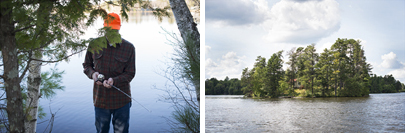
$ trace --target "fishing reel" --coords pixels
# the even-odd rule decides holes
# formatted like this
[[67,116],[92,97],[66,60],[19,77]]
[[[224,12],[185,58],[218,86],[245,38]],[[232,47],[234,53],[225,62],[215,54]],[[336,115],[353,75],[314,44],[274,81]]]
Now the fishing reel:
[[104,82],[105,78],[105,77],[103,74],[99,74],[97,77],[97,81],[95,82],[100,81],[102,84]]

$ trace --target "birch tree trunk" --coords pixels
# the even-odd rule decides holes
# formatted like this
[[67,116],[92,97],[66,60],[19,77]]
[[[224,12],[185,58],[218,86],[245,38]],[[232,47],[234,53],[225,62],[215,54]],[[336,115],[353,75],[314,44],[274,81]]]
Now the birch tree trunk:
[[[36,128],[38,113],[38,104],[40,96],[41,73],[41,68],[42,62],[39,60],[42,60],[42,48],[39,49],[34,51],[32,51],[34,55],[30,58],[34,59],[28,64],[29,66],[29,71],[27,83],[27,93],[26,110],[27,114],[25,124],[25,132],[28,133],[34,133],[36,132]],[[36,29],[36,33],[39,34],[38,38],[42,38],[42,32],[46,30],[49,26],[49,17],[53,7],[51,2],[49,1],[50,2],[46,2],[40,3],[38,10],[38,15],[37,13],[38,18],[44,18],[44,23],[43,21],[42,27],[37,27]]]
[[[192,55],[200,55],[200,35],[197,28],[197,24],[194,22],[193,17],[185,1],[186,0],[169,0],[171,8],[175,17],[177,25],[182,37],[184,42],[191,41],[193,41],[193,43],[196,47],[196,53]],[[195,86],[197,98],[198,102],[200,99],[200,81],[196,80],[192,82]],[[192,40],[187,40],[187,39],[191,39]],[[195,57],[198,58],[200,57]]]
[[[27,114],[27,118],[25,122],[25,132],[28,133],[34,133],[36,132],[36,128],[38,112],[38,104],[40,96],[41,73],[41,68],[42,62],[40,61],[33,60],[29,65],[29,71],[27,84],[28,86],[27,91],[27,95],[26,108],[28,113]],[[38,53],[33,56],[33,59],[42,60],[42,53]]]
[[12,21],[12,10],[6,6],[1,6],[0,9],[0,48],[2,52],[3,60],[4,73],[2,77],[4,80],[4,86],[6,91],[7,101],[7,111],[9,126],[9,133],[20,133],[24,132],[24,124],[23,101],[21,93],[19,73],[17,50],[14,29],[14,24]]

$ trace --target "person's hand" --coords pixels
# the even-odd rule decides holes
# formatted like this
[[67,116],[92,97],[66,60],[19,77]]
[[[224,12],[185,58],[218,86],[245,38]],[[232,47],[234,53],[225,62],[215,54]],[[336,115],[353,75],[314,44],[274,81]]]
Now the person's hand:
[[99,73],[98,72],[94,72],[92,76],[92,77],[94,81],[94,83],[95,81],[97,85],[103,85],[103,83],[99,81],[98,82],[98,77]]
[[112,78],[107,79],[109,80],[104,80],[103,85],[105,86],[103,87],[110,88],[111,88],[111,84],[112,86],[114,82]]

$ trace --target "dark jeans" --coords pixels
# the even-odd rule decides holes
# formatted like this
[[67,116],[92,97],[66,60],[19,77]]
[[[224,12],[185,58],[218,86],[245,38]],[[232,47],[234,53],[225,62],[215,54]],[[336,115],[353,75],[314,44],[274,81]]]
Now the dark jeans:
[[108,133],[109,131],[110,124],[111,118],[111,114],[112,116],[112,122],[114,130],[114,133],[128,133],[129,124],[130,112],[130,108],[132,104],[131,102],[122,107],[117,109],[104,109],[95,107],[95,124],[97,131],[97,133]]

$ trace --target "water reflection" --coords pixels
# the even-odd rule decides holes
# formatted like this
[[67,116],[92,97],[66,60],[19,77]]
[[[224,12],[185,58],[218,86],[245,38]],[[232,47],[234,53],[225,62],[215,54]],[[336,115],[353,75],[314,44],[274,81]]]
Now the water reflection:
[[252,99],[218,98],[206,97],[206,132],[405,132],[405,93],[398,93],[394,94],[373,94],[369,97],[350,98],[303,98],[281,99]]

